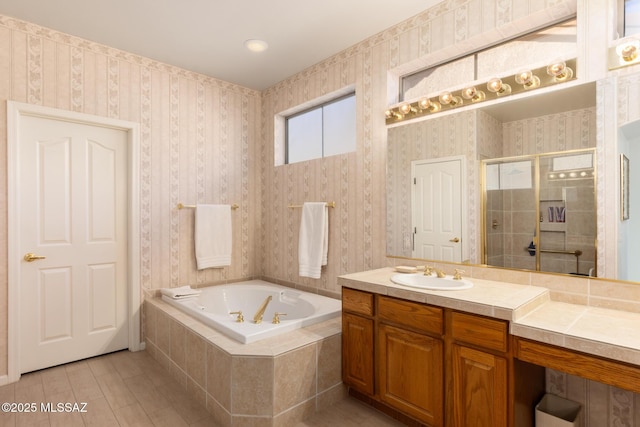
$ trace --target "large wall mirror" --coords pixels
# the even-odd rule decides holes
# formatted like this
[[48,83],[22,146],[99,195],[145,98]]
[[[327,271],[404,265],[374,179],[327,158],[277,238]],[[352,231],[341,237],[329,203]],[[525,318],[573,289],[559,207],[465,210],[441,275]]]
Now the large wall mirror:
[[[597,136],[596,125],[596,84],[589,83],[473,109],[395,126],[388,128],[387,169],[387,250],[388,256],[493,265],[502,267],[598,276],[595,251],[597,228],[604,224],[597,224],[596,157]],[[425,193],[415,166],[426,161],[437,164],[456,158],[464,159],[460,190],[464,204],[461,208],[463,229],[460,235],[448,234],[448,229],[441,230],[445,244],[452,240],[461,247],[459,259],[449,258],[451,251],[431,251],[429,256],[421,256],[423,248],[416,244],[415,235],[423,228],[429,230],[439,221],[431,207],[444,206],[450,210],[448,195],[456,179],[449,179],[449,172],[428,175],[427,181],[429,190]],[[484,203],[483,166],[509,163],[502,173],[526,171],[523,177],[531,187],[529,196],[520,194],[513,188],[509,190],[509,204],[521,210],[507,214],[501,211],[495,222],[487,210],[498,205]],[[486,250],[489,240],[487,230],[517,228],[525,216],[533,221],[522,224],[522,242],[508,238],[493,246],[491,255]],[[555,169],[591,175],[569,180],[556,180],[550,177]],[[550,241],[541,261],[535,253],[540,244],[537,239],[543,229]],[[515,246],[526,265],[508,264],[510,246]],[[613,194],[619,191],[617,182],[609,182],[603,192]],[[542,176],[544,188],[535,189],[532,184]],[[605,150],[617,150],[617,141],[609,141]],[[619,259],[637,259],[638,255],[626,254]],[[640,277],[621,277],[626,280],[640,281]],[[499,168],[494,166],[491,173],[501,173]],[[504,199],[499,202],[500,210],[506,205]],[[575,211],[570,215],[566,210],[569,205]],[[581,255],[576,263],[576,247]],[[527,206],[531,208],[527,213],[521,212]],[[553,218],[548,216],[553,207]],[[493,191],[497,194],[494,180]],[[606,242],[610,246],[617,242]]]
[[[632,261],[640,257],[640,243],[632,237],[640,231],[640,216],[634,209],[634,200],[640,200],[640,187],[632,184],[640,172],[640,120],[620,127],[617,140],[607,135],[598,119],[605,120],[606,114],[596,109],[596,83],[577,84],[573,83],[514,95],[469,108],[466,100],[463,107],[390,124],[387,130],[387,207],[386,246],[387,256],[593,276],[640,282],[640,263]],[[408,100],[495,76],[517,64],[549,64],[558,57],[573,58],[578,57],[576,20],[569,16],[566,20],[487,49],[402,77],[403,99]],[[623,168],[617,161],[624,156],[627,160],[629,214],[625,220],[615,214],[620,208],[613,200],[623,201],[620,179],[613,179]],[[509,184],[487,183],[487,164],[492,174],[520,173],[519,181]],[[636,31],[633,10],[640,0],[619,0],[619,8],[626,6],[627,33]],[[576,173],[581,176],[560,179],[559,173]]]

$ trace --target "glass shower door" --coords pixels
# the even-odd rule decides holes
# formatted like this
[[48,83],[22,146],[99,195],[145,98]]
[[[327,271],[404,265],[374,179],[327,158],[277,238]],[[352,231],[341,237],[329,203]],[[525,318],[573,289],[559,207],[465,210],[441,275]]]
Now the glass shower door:
[[540,250],[539,270],[582,275],[595,275],[596,262],[596,213],[593,153],[589,151],[584,153],[556,154],[539,157],[540,174],[539,179],[539,246]]
[[595,152],[591,149],[489,160],[483,161],[483,184],[484,188],[483,211],[483,260],[485,264],[502,267],[582,275],[596,275],[596,243]]
[[536,202],[535,177],[535,157],[529,158],[504,159],[485,164],[485,234],[484,238],[485,246],[485,263],[491,265],[511,268],[536,270],[535,244],[537,211]]

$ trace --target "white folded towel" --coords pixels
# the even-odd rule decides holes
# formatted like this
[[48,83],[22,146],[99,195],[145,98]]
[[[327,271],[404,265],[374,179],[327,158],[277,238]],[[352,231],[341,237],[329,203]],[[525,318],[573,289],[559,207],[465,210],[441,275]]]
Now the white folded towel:
[[201,290],[196,289],[192,289],[189,285],[175,288],[164,288],[160,289],[161,294],[169,297],[173,299],[181,299],[196,296],[200,294]]
[[299,249],[298,253],[299,261],[299,275],[304,277],[321,278],[321,267],[327,264],[328,244],[328,209],[325,202],[311,202],[303,204],[299,238]]
[[200,204],[196,206],[195,215],[195,252],[198,270],[209,268],[218,268],[230,265],[232,252],[231,205],[204,205]]

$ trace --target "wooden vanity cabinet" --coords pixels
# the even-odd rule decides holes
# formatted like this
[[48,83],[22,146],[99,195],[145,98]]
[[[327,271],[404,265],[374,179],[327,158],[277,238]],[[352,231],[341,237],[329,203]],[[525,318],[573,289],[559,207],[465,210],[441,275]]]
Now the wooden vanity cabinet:
[[378,396],[382,402],[428,425],[435,427],[443,426],[444,392],[443,384],[444,374],[443,312],[442,308],[377,295],[378,307],[377,349],[378,363]]
[[495,319],[396,298],[343,288],[343,382],[351,388],[350,393],[410,425],[424,425],[432,427],[533,427],[533,406],[544,393],[544,370],[513,358],[507,321]]
[[374,389],[374,296],[370,293],[344,288],[342,294],[343,311],[342,318],[342,369],[343,383],[367,395],[374,395]]
[[509,366],[508,355],[508,323],[502,320],[490,319],[465,313],[453,312],[451,316],[452,356],[452,387],[453,425],[457,427],[478,426],[507,427],[509,418],[508,373]]

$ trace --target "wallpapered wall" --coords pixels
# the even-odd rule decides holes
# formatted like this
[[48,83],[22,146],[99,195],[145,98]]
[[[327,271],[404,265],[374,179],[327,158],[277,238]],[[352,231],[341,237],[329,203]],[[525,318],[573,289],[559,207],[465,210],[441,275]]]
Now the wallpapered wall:
[[[131,121],[140,123],[140,168],[141,282],[144,289],[207,283],[234,278],[256,276],[259,272],[255,245],[260,236],[257,232],[260,205],[256,154],[260,141],[261,93],[190,72],[0,15],[0,164],[6,164],[6,100],[10,100]],[[233,212],[233,262],[230,268],[197,272],[195,265],[193,238],[193,210],[176,210],[178,202],[189,203],[237,203],[241,208]],[[0,265],[0,374],[7,372],[7,264],[3,261]],[[0,176],[0,259],[7,260],[7,177],[4,172]]]

